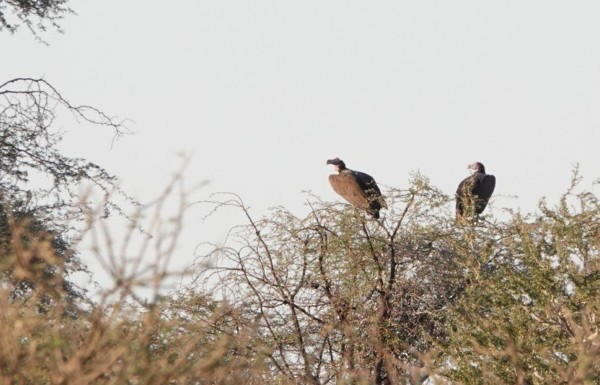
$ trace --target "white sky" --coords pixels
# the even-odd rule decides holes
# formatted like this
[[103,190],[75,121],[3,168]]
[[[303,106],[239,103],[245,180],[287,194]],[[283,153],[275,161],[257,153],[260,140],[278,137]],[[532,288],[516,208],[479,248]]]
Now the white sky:
[[[66,126],[65,151],[95,161],[119,176],[125,189],[144,202],[156,196],[180,163],[175,154],[182,151],[194,156],[186,179],[190,185],[206,179],[211,182],[198,193],[199,200],[217,191],[236,192],[261,216],[268,207],[282,205],[302,215],[307,189],[327,200],[338,199],[326,180],[332,170],[324,161],[339,155],[349,167],[373,175],[379,184],[405,188],[410,172],[418,169],[449,195],[467,174],[466,164],[480,160],[497,179],[495,207],[518,207],[531,212],[542,195],[554,202],[567,186],[572,166],[579,161],[588,189],[600,175],[600,1],[432,1],[299,1],[277,0],[152,1],[80,0],[71,3],[78,15],[68,17],[62,24],[66,34],[45,33],[49,47],[36,42],[24,29],[18,35],[0,34],[2,82],[17,76],[44,77],[75,103],[91,104],[113,115],[132,119],[134,135],[124,138],[111,149],[111,134],[98,129]],[[216,219],[207,227],[188,230],[181,247],[184,262],[197,242],[222,238],[232,223]],[[519,195],[516,200],[501,195]]]

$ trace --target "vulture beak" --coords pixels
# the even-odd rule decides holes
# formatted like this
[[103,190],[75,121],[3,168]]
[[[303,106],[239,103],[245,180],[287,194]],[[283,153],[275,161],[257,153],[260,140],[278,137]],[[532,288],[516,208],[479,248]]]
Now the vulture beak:
[[469,171],[471,175],[475,173],[477,171],[477,167],[475,163],[473,164],[469,164],[467,167],[467,168]]
[[334,158],[336,159],[329,159],[326,164],[330,164],[334,166],[335,170],[335,171],[340,172],[340,166],[342,163],[342,161],[338,158]]

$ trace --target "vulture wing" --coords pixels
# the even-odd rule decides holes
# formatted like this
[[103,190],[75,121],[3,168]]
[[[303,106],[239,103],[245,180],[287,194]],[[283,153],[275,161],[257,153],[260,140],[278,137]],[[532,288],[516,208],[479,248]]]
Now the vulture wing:
[[338,175],[330,175],[329,180],[334,190],[338,194],[351,204],[360,208],[367,209],[369,208],[369,202],[366,195],[353,175],[348,173],[341,173]]
[[356,178],[357,182],[361,188],[366,194],[370,204],[371,209],[379,209],[383,207],[387,207],[386,203],[381,194],[381,192],[373,177],[365,173],[361,172],[354,171]]
[[374,178],[367,174],[362,172],[353,171],[354,174],[356,178],[357,182],[362,189],[366,191],[370,189],[373,189],[376,193],[381,194],[380,190],[375,181],[374,182]]
[[477,195],[477,213],[480,214],[485,208],[489,200],[493,193],[495,186],[496,181],[494,175],[483,174],[477,176],[474,186],[473,191],[473,195]]
[[468,196],[472,194],[473,182],[473,177],[469,176],[460,182],[456,192],[456,211],[458,215],[463,215],[465,207],[465,200]]

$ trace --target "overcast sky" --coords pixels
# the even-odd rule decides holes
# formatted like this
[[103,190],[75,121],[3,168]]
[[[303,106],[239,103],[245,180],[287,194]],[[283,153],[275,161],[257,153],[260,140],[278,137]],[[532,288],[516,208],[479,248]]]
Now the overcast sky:
[[[261,216],[268,207],[282,205],[302,215],[307,189],[327,200],[338,199],[326,180],[332,169],[324,161],[338,155],[351,168],[371,174],[382,185],[405,188],[411,171],[419,170],[449,195],[467,174],[466,164],[480,160],[497,179],[495,208],[510,207],[533,211],[540,196],[554,202],[567,186],[573,165],[579,161],[588,189],[600,175],[600,1],[424,1],[298,1],[276,0],[153,1],[79,0],[71,3],[77,15],[67,17],[62,24],[65,34],[45,33],[48,46],[37,43],[25,29],[15,35],[0,33],[1,57],[0,74],[3,81],[19,76],[44,77],[74,103],[94,105],[113,115],[132,119],[134,135],[123,138],[111,149],[111,135],[103,130],[65,125],[65,149],[70,155],[83,156],[101,164],[121,178],[123,188],[144,202],[156,196],[179,164],[178,151],[194,155],[186,178],[190,185],[206,179],[211,183],[202,189],[199,198],[218,191],[236,192]],[[210,231],[190,230],[182,244],[184,256],[195,242],[223,236],[232,223],[215,220]]]

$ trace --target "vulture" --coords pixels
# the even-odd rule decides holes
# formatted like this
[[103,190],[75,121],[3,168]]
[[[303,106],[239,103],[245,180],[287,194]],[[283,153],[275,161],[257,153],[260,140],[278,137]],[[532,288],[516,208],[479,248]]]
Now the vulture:
[[496,180],[494,175],[486,174],[484,165],[480,162],[476,162],[467,166],[472,175],[460,182],[456,192],[456,210],[457,218],[467,214],[476,214],[478,216],[484,211],[493,192],[495,187]]
[[329,180],[335,192],[352,205],[365,210],[375,219],[379,219],[379,212],[381,208],[387,208],[385,201],[381,194],[381,192],[374,179],[369,174],[348,169],[343,161],[338,158],[327,160],[326,164],[333,164],[338,174],[333,174],[329,176]]

